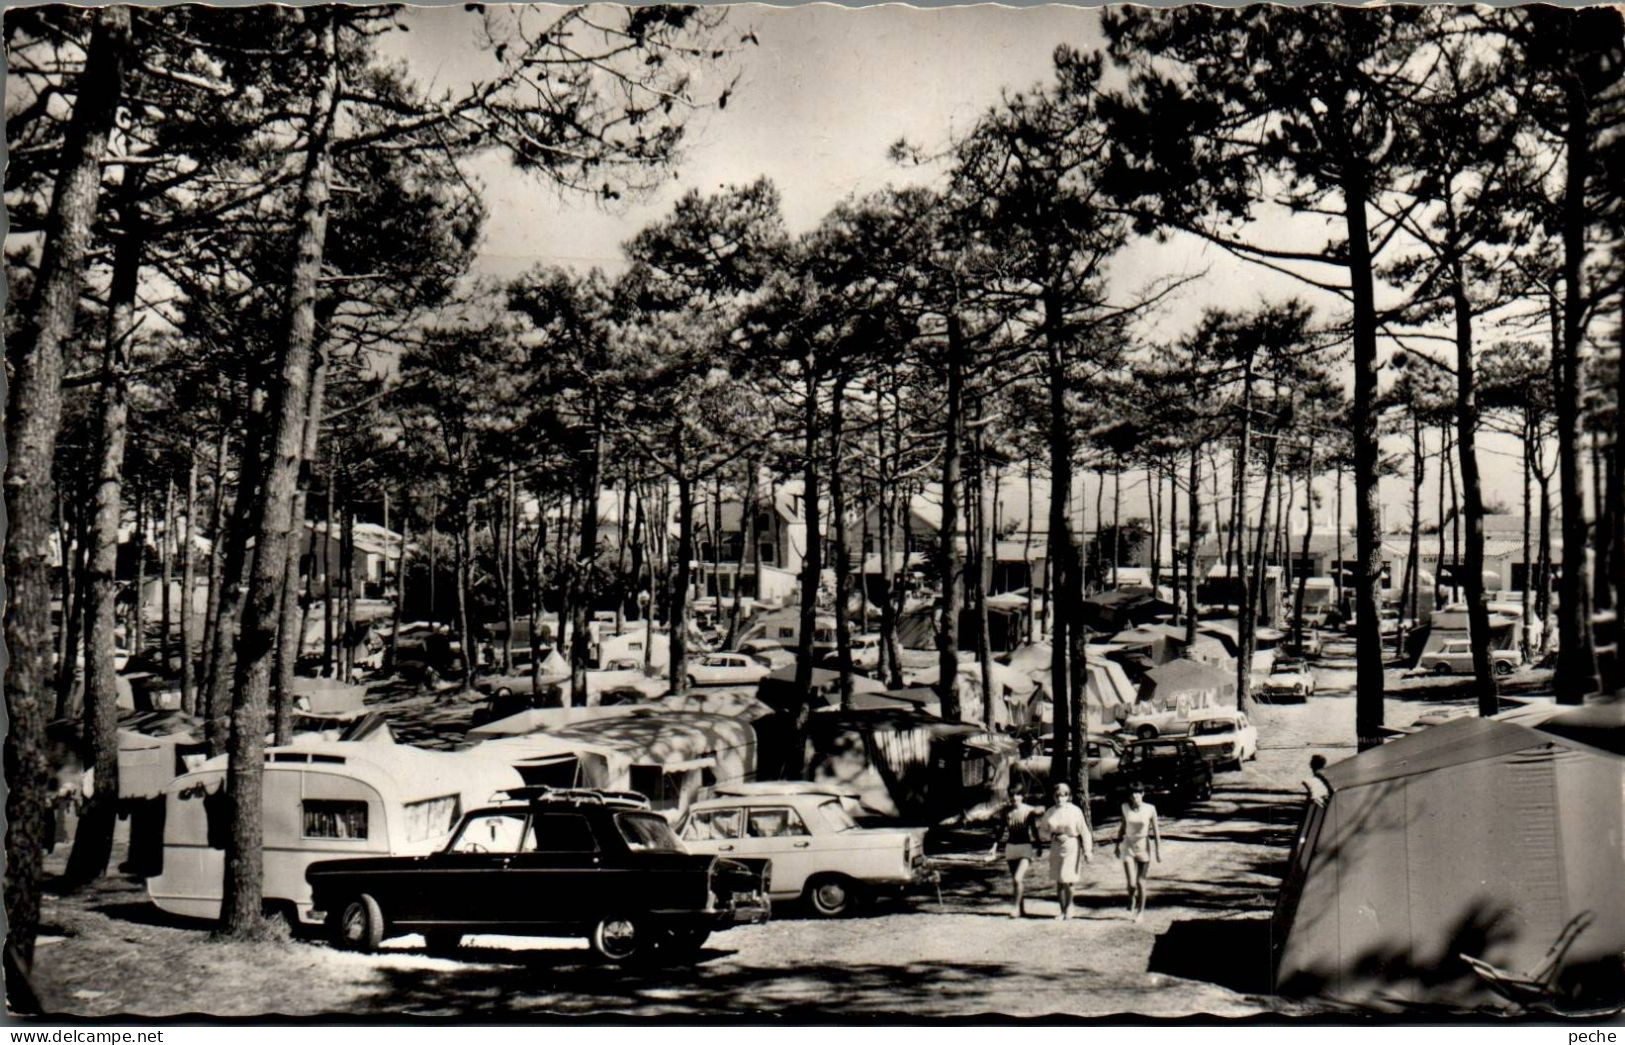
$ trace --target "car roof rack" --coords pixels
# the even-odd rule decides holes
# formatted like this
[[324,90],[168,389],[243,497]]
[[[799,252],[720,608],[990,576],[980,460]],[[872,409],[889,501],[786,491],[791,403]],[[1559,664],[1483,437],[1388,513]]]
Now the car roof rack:
[[647,810],[651,808],[650,800],[640,793],[631,791],[579,788],[559,788],[543,785],[527,785],[498,791],[492,800],[510,800],[622,806]]

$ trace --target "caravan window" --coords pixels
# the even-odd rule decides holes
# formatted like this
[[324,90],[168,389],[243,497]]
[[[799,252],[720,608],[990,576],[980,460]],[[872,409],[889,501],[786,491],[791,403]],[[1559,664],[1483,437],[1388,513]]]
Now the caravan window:
[[456,795],[448,795],[405,804],[405,837],[408,842],[421,841],[449,833],[461,818],[460,798]]
[[305,799],[303,803],[303,838],[348,839],[366,839],[368,835],[368,809],[366,801]]

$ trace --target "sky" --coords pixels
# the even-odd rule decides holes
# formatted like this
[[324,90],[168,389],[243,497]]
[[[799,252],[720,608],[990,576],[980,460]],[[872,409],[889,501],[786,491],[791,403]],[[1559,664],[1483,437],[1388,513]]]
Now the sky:
[[[902,138],[932,151],[943,148],[1007,92],[1047,80],[1055,47],[1063,42],[1086,50],[1100,43],[1097,10],[1059,5],[1019,8],[988,6],[922,9],[893,4],[857,9],[824,4],[779,8],[749,4],[732,7],[729,24],[741,35],[753,30],[760,44],[741,51],[739,83],[725,110],[706,112],[692,122],[684,156],[673,178],[651,197],[606,209],[588,198],[565,195],[489,153],[467,162],[466,173],[483,188],[490,215],[475,269],[480,276],[507,279],[540,264],[616,271],[623,263],[619,246],[693,188],[705,193],[767,176],[781,192],[785,220],[792,234],[810,229],[838,201],[895,184],[930,182],[941,170],[899,165],[887,158],[890,145]],[[1174,341],[1193,326],[1205,307],[1243,308],[1298,295],[1330,316],[1340,311],[1339,299],[1237,259],[1195,237],[1177,236],[1165,242],[1136,241],[1116,258],[1110,278],[1122,297],[1165,276],[1204,274],[1147,322],[1142,335]],[[386,37],[385,51],[404,59],[420,82],[456,89],[480,78],[490,68],[476,38],[479,19],[454,6],[408,9],[409,32]],[[1486,500],[1519,506],[1521,469],[1514,441],[1492,435],[1482,441]],[[1253,239],[1273,245],[1316,245],[1322,230],[1266,212],[1247,232]],[[1391,527],[1408,518],[1408,481],[1385,479],[1382,490]],[[1005,518],[1025,515],[1026,492],[1017,480],[1005,482]],[[1146,514],[1141,484],[1125,481],[1124,517]],[[1436,480],[1431,465],[1422,498],[1424,520],[1435,519]],[[1330,477],[1316,486],[1328,509],[1333,499]],[[1041,520],[1047,507],[1040,495],[1035,512]],[[1084,497],[1093,510],[1093,483]]]

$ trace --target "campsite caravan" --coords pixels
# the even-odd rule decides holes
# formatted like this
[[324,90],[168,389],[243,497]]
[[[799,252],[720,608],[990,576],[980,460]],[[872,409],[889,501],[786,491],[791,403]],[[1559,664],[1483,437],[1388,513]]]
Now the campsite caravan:
[[634,706],[620,714],[577,721],[534,734],[489,740],[469,750],[466,754],[516,769],[528,784],[635,791],[648,797],[653,808],[675,818],[713,785],[755,780],[757,765],[757,733],[751,722],[730,715],[707,712],[674,711],[656,706]]
[[[466,808],[488,802],[495,792],[523,785],[521,776],[509,766],[459,753],[433,752],[402,745],[317,742],[267,750],[264,777],[264,893],[268,907],[292,914],[303,923],[318,923],[321,914],[313,912],[304,870],[316,860],[354,856],[403,855],[432,852],[444,844]],[[205,920],[219,918],[226,841],[230,830],[230,805],[226,794],[227,760],[223,755],[174,780],[166,790],[163,863],[160,873],[148,879],[149,896],[162,911]]]

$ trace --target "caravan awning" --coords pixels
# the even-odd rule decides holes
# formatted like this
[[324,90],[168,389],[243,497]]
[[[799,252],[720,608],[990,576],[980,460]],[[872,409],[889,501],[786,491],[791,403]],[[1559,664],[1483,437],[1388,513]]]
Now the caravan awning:
[[[667,773],[682,772],[715,767],[717,763],[715,757],[711,756],[700,757],[656,764],[651,767],[658,768]],[[634,765],[651,765],[635,763]]]

